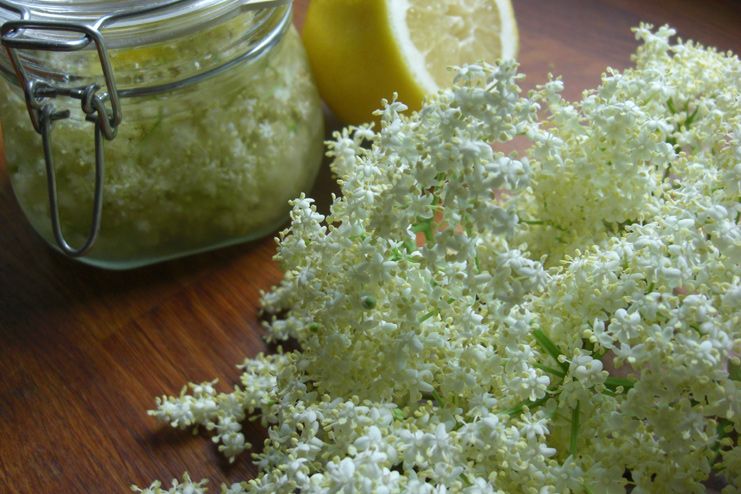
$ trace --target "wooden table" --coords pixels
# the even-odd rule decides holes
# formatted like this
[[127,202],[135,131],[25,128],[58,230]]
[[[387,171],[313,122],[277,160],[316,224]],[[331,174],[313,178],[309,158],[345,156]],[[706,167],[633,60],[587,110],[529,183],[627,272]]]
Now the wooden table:
[[[239,377],[234,365],[264,349],[257,317],[259,293],[279,281],[281,274],[271,259],[275,243],[270,239],[129,272],[105,272],[74,263],[52,252],[35,236],[15,202],[4,167],[0,171],[0,493],[92,493],[126,492],[129,484],[147,485],[152,479],[179,476],[186,470],[195,478],[210,478],[212,486],[253,476],[256,472],[246,456],[230,467],[206,438],[162,428],[146,414],[157,394],[177,392],[185,382],[220,378],[224,391]],[[605,66],[628,67],[630,54],[637,45],[628,29],[643,20],[674,25],[684,37],[741,53],[741,2],[730,0],[559,0],[514,0],[522,41],[521,56],[522,70],[529,75],[526,86],[543,81],[548,71],[564,75],[567,97],[577,97],[582,89],[596,85]],[[326,202],[332,183],[325,166],[314,193]],[[296,22],[300,25],[308,0],[297,1]],[[259,445],[262,432],[248,425],[247,434]]]

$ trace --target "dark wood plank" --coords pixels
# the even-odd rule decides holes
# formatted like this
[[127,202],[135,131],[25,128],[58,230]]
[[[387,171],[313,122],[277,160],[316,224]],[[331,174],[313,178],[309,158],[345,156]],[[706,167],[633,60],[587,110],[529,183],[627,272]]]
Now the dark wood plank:
[[668,24],[676,28],[680,37],[737,53],[741,52],[741,2],[733,0],[651,0],[564,0],[553,2],[538,0],[513,0],[521,36],[520,60],[522,72],[527,75],[526,87],[545,81],[549,72],[562,76],[566,86],[565,95],[570,98],[577,98],[583,90],[599,84],[600,76],[608,66],[619,69],[630,66],[630,55],[638,45],[630,30],[645,21],[656,26]]
[[[146,413],[156,395],[177,392],[185,382],[219,378],[225,390],[239,377],[234,365],[264,349],[258,317],[259,292],[280,280],[280,271],[271,260],[275,243],[270,239],[121,274],[101,271],[70,262],[49,250],[33,233],[14,200],[6,173],[0,164],[0,434],[0,493],[26,493],[125,492],[129,483],[147,484],[154,478],[170,479],[188,469],[195,478],[208,477],[214,485],[254,476],[255,470],[246,457],[229,467],[208,439],[159,427]],[[741,52],[741,4],[735,1],[667,0],[563,0],[558,2],[514,0],[523,43],[520,56],[528,87],[545,79],[548,72],[563,74],[569,98],[596,84],[605,66],[627,67],[636,44],[628,29],[642,20],[675,25],[683,37]],[[325,205],[332,184],[325,166],[315,191]],[[309,0],[297,1],[296,23],[300,24]],[[252,427],[248,432],[254,442],[261,443],[262,432]]]

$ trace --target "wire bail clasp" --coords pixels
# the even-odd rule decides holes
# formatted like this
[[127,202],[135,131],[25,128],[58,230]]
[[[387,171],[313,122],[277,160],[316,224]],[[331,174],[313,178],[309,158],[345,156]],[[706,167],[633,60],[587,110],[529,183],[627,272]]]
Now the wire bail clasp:
[[[0,30],[1,41],[7,52],[25,96],[26,104],[33,127],[41,135],[46,168],[50,212],[52,231],[58,246],[69,257],[79,257],[87,253],[96,241],[101,224],[103,197],[104,165],[103,139],[112,140],[116,137],[118,126],[122,119],[120,101],[110,60],[103,37],[98,28],[75,23],[28,20],[24,14],[22,20],[6,22]],[[79,100],[86,120],[94,124],[95,156],[95,184],[91,226],[87,238],[81,247],[74,248],[66,241],[61,226],[52,143],[52,130],[54,122],[70,117],[69,110],[57,111],[50,100],[58,97],[68,97]],[[95,46],[105,80],[105,91],[97,84],[71,88],[51,83],[29,73],[18,54],[18,49],[44,50],[62,52],[78,51],[88,47],[91,43]],[[27,36],[31,31],[46,31],[80,33],[80,38],[68,40],[50,40]]]

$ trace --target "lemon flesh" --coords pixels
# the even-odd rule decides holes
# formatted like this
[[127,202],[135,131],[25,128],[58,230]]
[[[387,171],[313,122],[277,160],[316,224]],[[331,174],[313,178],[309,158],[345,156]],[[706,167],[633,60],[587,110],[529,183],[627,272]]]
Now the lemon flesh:
[[453,75],[448,67],[485,60],[492,63],[501,58],[510,59],[516,56],[518,41],[518,34],[510,0],[440,0],[433,2],[421,0],[386,0],[393,34],[405,60],[414,73],[415,79],[428,93],[449,85],[452,81]]
[[517,28],[510,0],[441,0],[433,2],[421,0],[311,0],[303,29],[303,38],[320,92],[329,106],[344,122],[353,124],[369,121],[383,98],[390,99],[394,93],[413,110],[419,108],[425,96],[452,82],[453,74],[448,67],[484,60],[494,62],[500,58],[515,58],[518,44]]

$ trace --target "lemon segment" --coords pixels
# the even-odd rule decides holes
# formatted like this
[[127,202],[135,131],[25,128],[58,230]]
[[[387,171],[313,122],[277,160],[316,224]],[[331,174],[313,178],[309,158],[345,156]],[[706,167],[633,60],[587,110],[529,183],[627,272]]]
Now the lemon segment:
[[517,28],[510,0],[442,0],[431,2],[424,0],[311,0],[303,29],[303,39],[321,96],[338,117],[346,123],[355,124],[372,120],[372,112],[379,107],[383,98],[390,99],[394,93],[413,110],[420,108],[424,97],[451,83],[453,75],[448,67],[484,60],[494,63],[499,58],[515,58],[518,44]]
[[441,0],[434,2],[422,0],[387,0],[389,19],[393,34],[405,60],[414,74],[415,79],[429,94],[452,83],[451,65],[461,65],[485,60],[494,63],[498,58],[511,59],[516,57],[518,45],[518,32],[510,0]]

